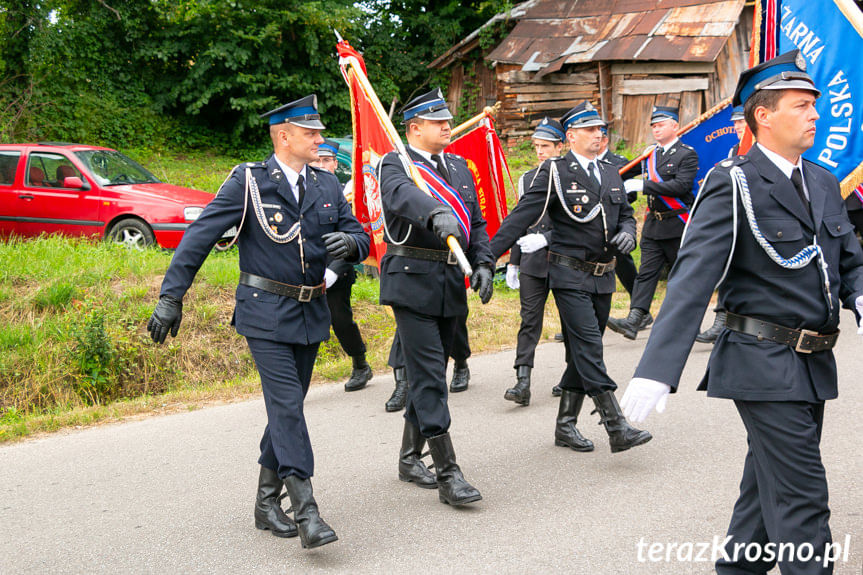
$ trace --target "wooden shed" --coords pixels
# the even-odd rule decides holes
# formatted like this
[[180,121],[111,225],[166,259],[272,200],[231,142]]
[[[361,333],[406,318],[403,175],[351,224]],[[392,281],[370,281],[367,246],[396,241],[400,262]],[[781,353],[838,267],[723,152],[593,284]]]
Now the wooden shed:
[[[622,138],[634,150],[651,141],[649,118],[653,105],[680,105],[683,125],[733,93],[738,76],[747,66],[753,13],[752,2],[729,0],[530,0],[495,18],[509,18],[515,25],[503,41],[483,55],[471,39],[480,35],[478,30],[429,66],[441,69],[450,68],[452,80],[448,97],[455,110],[473,106],[477,112],[489,102],[500,100],[503,106],[498,119],[499,134],[511,145],[531,135],[533,128],[545,114],[558,117],[583,99],[591,100],[609,122],[613,143]],[[469,92],[464,78],[476,79]],[[464,94],[472,94],[466,103]]]

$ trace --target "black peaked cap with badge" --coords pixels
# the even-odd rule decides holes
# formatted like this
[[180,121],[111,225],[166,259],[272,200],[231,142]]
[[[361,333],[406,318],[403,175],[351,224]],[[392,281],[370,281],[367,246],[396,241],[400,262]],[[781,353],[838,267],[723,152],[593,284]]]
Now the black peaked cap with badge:
[[679,122],[679,109],[674,107],[653,106],[650,122],[651,125],[662,121],[673,120]]
[[317,108],[317,97],[314,93],[259,115],[262,118],[267,118],[270,126],[284,123],[288,123],[305,128],[322,130],[326,128],[320,120],[320,115]]
[[745,105],[746,101],[755,93],[760,90],[772,90],[795,89],[811,91],[815,93],[816,98],[820,96],[820,92],[816,87],[814,81],[806,71],[806,62],[800,51],[795,49],[780,55],[743,72],[740,77],[732,101],[733,106]]
[[411,119],[438,120],[452,120],[453,116],[448,108],[447,103],[440,88],[435,89],[416,97],[406,104],[402,110],[404,124]]
[[565,141],[565,132],[561,123],[557,120],[546,116],[540,122],[537,126],[532,137],[534,139],[549,141],[557,143]]
[[589,101],[585,101],[570,109],[561,119],[561,124],[565,131],[574,128],[585,128],[597,126],[603,127],[607,125],[605,121],[601,118],[596,108],[589,102]]

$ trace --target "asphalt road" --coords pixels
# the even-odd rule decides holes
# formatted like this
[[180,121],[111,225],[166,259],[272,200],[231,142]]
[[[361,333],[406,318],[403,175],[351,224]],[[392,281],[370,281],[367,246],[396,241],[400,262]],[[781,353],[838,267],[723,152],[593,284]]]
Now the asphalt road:
[[[580,429],[598,445],[595,453],[577,453],[552,444],[557,401],[549,392],[563,370],[563,345],[548,343],[538,349],[531,406],[523,409],[503,400],[503,391],[514,382],[513,350],[471,358],[471,389],[450,398],[453,443],[466,478],[480,489],[485,499],[467,509],[453,509],[438,502],[437,493],[397,481],[396,464],[403,422],[400,414],[386,414],[382,406],[392,390],[391,373],[379,374],[364,391],[347,394],[339,384],[314,386],[305,404],[316,459],[315,492],[323,515],[341,540],[313,551],[302,550],[298,539],[278,539],[253,527],[252,512],[257,476],[256,451],[266,417],[262,399],[49,436],[0,448],[0,573],[397,573],[401,572],[466,573],[672,574],[712,573],[712,562],[639,560],[639,541],[645,560],[651,543],[693,543],[693,560],[702,544],[723,538],[737,490],[746,447],[743,427],[730,400],[709,399],[696,389],[711,347],[695,343],[679,393],[671,398],[665,415],[652,415],[643,426],[656,436],[650,444],[612,456],[597,416],[583,413]],[[828,404],[822,447],[830,485],[833,539],[840,543],[850,536],[848,562],[837,565],[836,575],[860,575],[863,562],[863,452],[860,448],[859,408],[863,403],[863,340],[852,332],[853,317],[847,314],[837,350],[841,398]],[[609,332],[606,336],[606,363],[621,387],[632,374],[645,342],[644,335],[635,343]]]

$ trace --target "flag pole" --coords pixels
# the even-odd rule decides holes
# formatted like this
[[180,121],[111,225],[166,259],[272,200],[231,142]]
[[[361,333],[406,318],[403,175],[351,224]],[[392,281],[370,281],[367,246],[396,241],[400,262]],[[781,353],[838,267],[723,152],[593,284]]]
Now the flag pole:
[[476,125],[486,118],[495,116],[499,111],[502,104],[498,100],[493,107],[486,106],[483,110],[483,112],[464,122],[458,125],[451,130],[451,137],[454,137],[458,134]]
[[[370,82],[355,57],[349,55],[346,59],[353,72],[355,77],[370,103],[381,124],[400,155],[408,159],[407,151],[398,133],[376,94]],[[447,245],[455,256],[458,264],[465,276],[470,277],[473,271],[460,245],[455,237],[451,235],[446,238]],[[406,165],[410,176],[418,187],[430,195],[427,185],[412,161],[407,161]],[[334,29],[338,42],[343,42],[342,36]]]
[[[694,128],[699,124],[705,121],[717,113],[731,103],[732,98],[726,98],[707,111],[678,130],[677,135],[678,137],[683,135],[687,132]],[[645,152],[619,169],[619,174],[624,174],[642,161],[650,156],[655,146],[648,148]]]

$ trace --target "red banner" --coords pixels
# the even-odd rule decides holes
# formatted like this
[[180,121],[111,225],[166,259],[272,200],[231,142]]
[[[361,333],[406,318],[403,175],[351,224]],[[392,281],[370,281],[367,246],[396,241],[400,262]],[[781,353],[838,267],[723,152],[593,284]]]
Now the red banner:
[[349,87],[352,106],[353,141],[352,164],[354,192],[354,213],[361,224],[372,239],[369,257],[379,268],[381,259],[387,250],[384,240],[384,222],[378,172],[379,164],[384,155],[396,148],[383,124],[379,119],[374,107],[362,87],[353,68],[349,67],[344,59],[349,57],[356,58],[364,69],[365,65],[362,57],[345,42],[341,42],[337,45],[339,56],[344,60],[340,61],[342,72]]
[[494,236],[508,212],[503,172],[505,167],[508,175],[509,171],[500,141],[494,129],[493,122],[490,118],[486,118],[475,128],[451,143],[445,150],[450,153],[457,154],[465,158],[475,180],[478,202],[487,224],[487,232],[490,238]]

